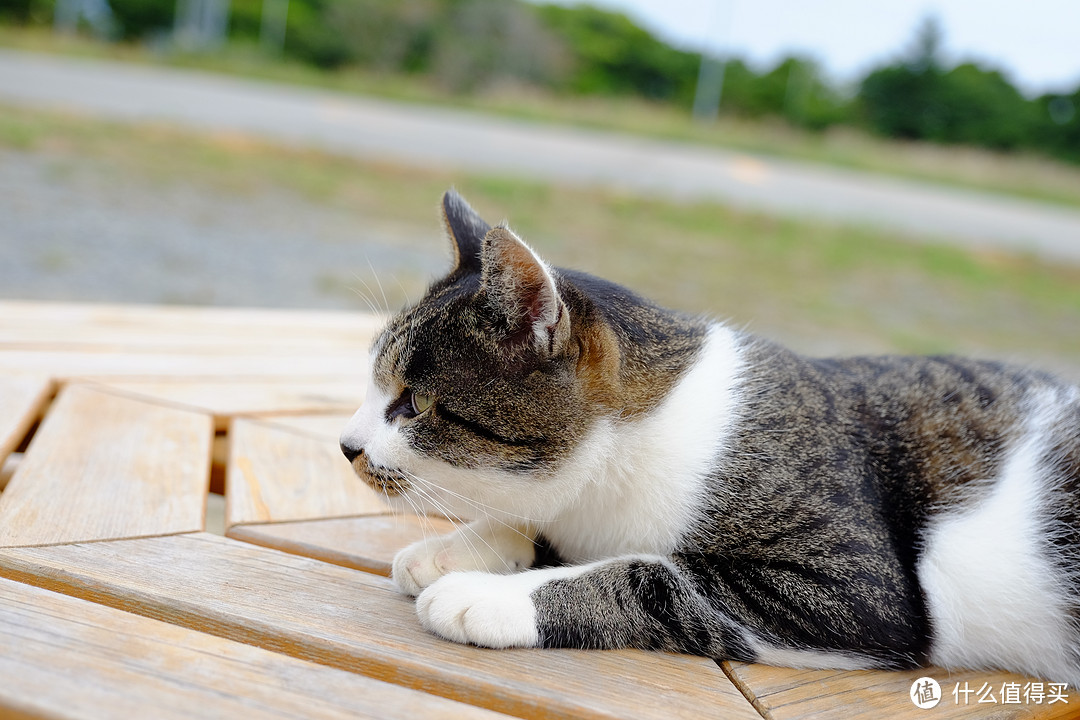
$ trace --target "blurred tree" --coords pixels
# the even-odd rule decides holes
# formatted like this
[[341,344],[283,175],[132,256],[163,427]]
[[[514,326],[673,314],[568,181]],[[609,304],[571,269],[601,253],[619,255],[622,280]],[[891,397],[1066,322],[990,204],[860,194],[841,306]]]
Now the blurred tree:
[[1034,146],[1059,158],[1080,163],[1080,86],[1071,94],[1048,94],[1034,100],[1034,115],[1031,128],[1030,141]]
[[940,58],[941,31],[935,20],[927,18],[920,27],[910,53],[899,62],[873,71],[862,81],[858,96],[865,122],[871,129],[888,136],[946,142],[975,144],[1008,150],[1022,145],[1028,140],[1036,110],[1000,72],[981,68],[972,63],[964,63],[947,71],[943,69]]
[[573,69],[569,77],[569,89],[580,94],[637,94],[653,100],[671,100],[688,109],[692,101],[700,60],[699,54],[677,50],[663,43],[624,15],[586,5],[570,7],[543,5],[538,8],[540,16],[547,26],[564,41],[573,58]]
[[919,28],[911,51],[897,63],[874,70],[863,79],[857,95],[865,121],[871,129],[885,135],[903,138],[939,138],[944,124],[943,110],[946,94],[939,60],[941,32],[936,20],[928,16]]
[[0,20],[9,23],[25,24],[31,20],[31,8],[32,0],[0,0]]
[[431,50],[431,73],[444,87],[456,91],[472,91],[495,83],[507,81],[552,87],[562,83],[568,71],[567,52],[561,40],[543,24],[535,7],[524,3],[501,0],[450,0],[444,3],[440,19],[434,34]]
[[725,75],[724,95],[721,104],[722,111],[752,117],[781,116],[793,124],[814,130],[818,130],[846,120],[849,114],[848,102],[827,84],[815,62],[806,58],[786,57],[764,75],[758,75],[741,60],[736,58],[728,60]]
[[976,144],[994,148],[1009,149],[1022,145],[1030,134],[1035,114],[1035,107],[1021,95],[1000,72],[982,69],[971,63],[964,63],[942,75],[941,124],[938,136],[931,139],[949,142]]
[[176,5],[175,0],[107,0],[116,22],[116,31],[119,38],[127,40],[133,40],[172,30]]
[[6,23],[22,25],[29,24],[35,24],[44,25],[52,22],[55,4],[55,0],[0,0],[0,23]]

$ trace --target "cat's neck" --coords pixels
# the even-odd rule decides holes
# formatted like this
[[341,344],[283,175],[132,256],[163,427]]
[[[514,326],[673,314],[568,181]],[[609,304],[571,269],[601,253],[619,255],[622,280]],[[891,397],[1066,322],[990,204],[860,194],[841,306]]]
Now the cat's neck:
[[607,417],[598,421],[559,475],[558,484],[581,490],[565,504],[564,510],[541,530],[562,557],[576,562],[623,553],[669,554],[694,527],[703,508],[702,494],[708,492],[710,477],[716,470],[738,417],[743,373],[742,342],[736,333],[718,324],[707,328],[690,367],[678,377],[662,400],[650,411],[629,419]]
[[709,327],[707,322],[662,308],[616,284],[580,272],[559,270],[559,290],[569,307],[579,354],[578,372],[594,399],[625,417],[646,413],[658,406],[692,365],[702,350]]

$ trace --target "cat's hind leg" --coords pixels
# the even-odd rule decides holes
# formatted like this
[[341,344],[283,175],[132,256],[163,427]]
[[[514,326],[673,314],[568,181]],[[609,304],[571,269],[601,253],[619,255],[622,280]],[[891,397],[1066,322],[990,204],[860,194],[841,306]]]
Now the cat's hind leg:
[[417,598],[417,613],[425,629],[451,640],[488,647],[564,647],[609,649],[627,647],[670,650],[708,656],[753,660],[745,629],[710,605],[693,587],[688,578],[665,558],[657,556],[633,556],[601,561],[585,565],[537,569],[511,576],[497,576],[480,572],[456,573],[439,579]]

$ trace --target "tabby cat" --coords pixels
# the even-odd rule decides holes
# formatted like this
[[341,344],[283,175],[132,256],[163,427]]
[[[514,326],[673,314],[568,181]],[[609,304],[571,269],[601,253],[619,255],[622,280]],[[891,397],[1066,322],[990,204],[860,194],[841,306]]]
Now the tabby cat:
[[808,668],[904,668],[929,663],[950,667],[1009,669],[1080,687],[1080,390],[1039,372],[955,357],[812,359],[714,322],[665,310],[619,285],[579,272],[550,267],[505,225],[491,228],[452,190],[441,204],[454,255],[453,269],[419,301],[393,318],[373,343],[366,400],[341,435],[341,448],[359,476],[396,506],[473,520],[448,536],[428,538],[401,551],[393,561],[393,579],[402,592],[414,596],[421,625],[450,640],[490,647],[644,648]]

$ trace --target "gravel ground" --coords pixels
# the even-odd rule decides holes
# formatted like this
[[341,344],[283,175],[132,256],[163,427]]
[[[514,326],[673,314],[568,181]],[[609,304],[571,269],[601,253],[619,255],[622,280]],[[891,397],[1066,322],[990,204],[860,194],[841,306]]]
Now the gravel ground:
[[173,183],[151,184],[144,179],[102,170],[101,162],[0,150],[0,298],[276,307],[357,309],[368,307],[363,294],[385,304],[374,276],[380,276],[390,307],[421,291],[426,280],[442,271],[444,260],[436,217],[412,227],[393,226],[274,189],[223,197],[221,191]]

